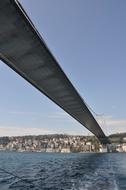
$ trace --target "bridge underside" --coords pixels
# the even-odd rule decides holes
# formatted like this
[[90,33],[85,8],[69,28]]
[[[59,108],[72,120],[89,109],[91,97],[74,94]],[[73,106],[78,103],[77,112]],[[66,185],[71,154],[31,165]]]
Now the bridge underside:
[[76,90],[61,68],[47,47],[42,38],[22,8],[17,1],[11,0],[0,0],[0,57],[5,63],[39,90],[69,114],[90,131],[100,140],[102,144],[107,144],[108,140],[100,127],[87,107],[85,103]]

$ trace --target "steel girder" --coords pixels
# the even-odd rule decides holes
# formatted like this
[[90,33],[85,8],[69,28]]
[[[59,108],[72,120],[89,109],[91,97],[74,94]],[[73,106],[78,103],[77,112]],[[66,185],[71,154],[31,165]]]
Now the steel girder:
[[18,1],[10,0],[0,0],[0,58],[10,67],[25,79],[59,106],[65,111],[69,114],[90,131],[100,140],[102,144],[107,144],[108,140],[100,127],[90,111],[86,105],[84,101],[70,81],[64,72],[59,65],[55,58],[51,53],[44,41],[27,15]]

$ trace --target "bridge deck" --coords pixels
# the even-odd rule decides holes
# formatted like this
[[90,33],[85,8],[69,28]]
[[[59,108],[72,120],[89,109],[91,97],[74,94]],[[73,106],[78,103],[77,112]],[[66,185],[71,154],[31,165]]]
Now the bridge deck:
[[58,105],[65,111],[69,114],[89,130],[104,144],[108,142],[107,138],[100,127],[87,107],[85,103],[70,81],[65,74],[59,65],[56,60],[47,47],[44,41],[22,8],[17,1],[11,0],[1,0],[0,3],[0,57],[5,63],[19,74]]

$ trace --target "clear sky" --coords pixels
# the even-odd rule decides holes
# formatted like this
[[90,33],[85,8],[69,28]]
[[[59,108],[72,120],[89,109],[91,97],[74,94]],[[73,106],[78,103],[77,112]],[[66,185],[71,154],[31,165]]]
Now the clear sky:
[[[61,1],[57,0],[20,0],[21,3],[39,32],[67,75],[81,95],[95,112],[103,115],[97,118],[106,134],[117,132],[126,132],[126,84],[125,86],[126,77],[126,0],[119,0],[65,0]],[[88,134],[87,130],[73,119],[47,98],[9,68],[4,63],[0,62],[0,136],[9,135],[55,133],[84,134]]]

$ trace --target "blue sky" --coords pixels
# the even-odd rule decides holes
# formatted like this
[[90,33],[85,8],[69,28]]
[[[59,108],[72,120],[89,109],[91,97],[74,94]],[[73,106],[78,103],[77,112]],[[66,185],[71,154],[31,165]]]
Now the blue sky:
[[[117,132],[122,132],[126,131],[126,103],[125,99],[126,95],[126,89],[125,85],[126,77],[126,21],[126,13],[125,9],[126,5],[126,1],[124,0],[119,1],[117,0],[68,0],[61,1],[57,0],[49,1],[51,0],[20,0],[21,3],[39,32],[65,72],[81,95],[95,112],[103,115],[97,118],[106,134]],[[9,135],[51,133],[87,134],[89,133],[86,129],[65,113],[52,102],[9,68],[4,63],[0,62],[0,136],[5,135]]]

